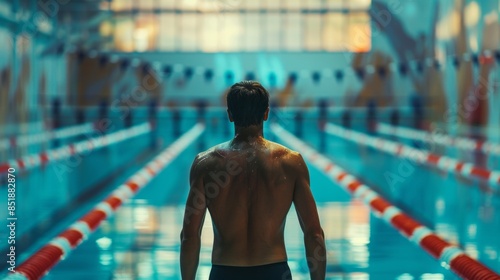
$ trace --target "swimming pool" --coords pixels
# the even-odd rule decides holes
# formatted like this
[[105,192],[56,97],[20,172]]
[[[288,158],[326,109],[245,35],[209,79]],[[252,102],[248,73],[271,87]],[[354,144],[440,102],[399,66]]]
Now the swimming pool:
[[[66,259],[53,268],[45,279],[179,279],[179,234],[181,229],[185,199],[187,195],[189,166],[197,152],[230,138],[232,130],[226,121],[224,110],[208,110],[203,117],[206,127],[204,133],[132,199],[122,206],[112,218],[107,221]],[[495,233],[500,231],[500,218],[496,214],[500,209],[498,191],[485,191],[484,183],[476,180],[445,173],[434,168],[412,163],[403,181],[390,182],[387,178],[387,172],[398,173],[404,160],[332,135],[322,135],[318,128],[318,111],[311,110],[304,113],[301,128],[302,139],[384,196],[392,203],[412,216],[447,240],[458,244],[470,255],[500,273],[500,240]],[[360,201],[353,198],[308,161],[311,177],[311,185],[325,233],[328,252],[327,279],[459,279],[456,275],[419,247],[409,241],[384,221],[371,213],[369,208]],[[80,165],[60,181],[52,164],[42,170],[30,171],[18,182],[33,189],[21,189],[22,202],[29,206],[18,215],[20,219],[30,220],[31,225],[21,230],[29,233],[32,225],[38,225],[56,210],[65,211],[58,222],[53,221],[34,241],[37,245],[25,249],[24,258],[88,210],[115,187],[122,183],[157,153],[149,150],[150,138],[149,133],[95,152],[83,158]],[[287,219],[286,236],[287,252],[294,279],[309,279],[301,231],[292,208]],[[175,128],[176,118],[171,110],[160,111],[156,133],[162,147],[167,146],[196,123],[198,117],[196,110],[182,110],[180,127]],[[203,229],[198,279],[206,279],[210,270],[212,235],[210,220],[208,214]],[[436,152],[472,162],[479,158],[479,163],[491,169],[500,169],[498,156],[467,153],[451,147],[440,147]],[[276,113],[281,125],[288,131],[297,132],[296,119],[292,110]],[[359,131],[366,131],[363,117],[354,117],[351,126]],[[266,127],[265,135],[276,142],[280,139]],[[136,124],[146,120],[145,113],[136,112]],[[328,121],[340,123],[339,115],[333,112]],[[77,197],[81,197],[79,207],[67,208]],[[414,141],[396,139],[410,145],[419,144]],[[387,115],[381,114],[380,119],[387,121]],[[377,135],[386,139],[395,139],[389,136]],[[327,137],[323,145],[320,137]]]

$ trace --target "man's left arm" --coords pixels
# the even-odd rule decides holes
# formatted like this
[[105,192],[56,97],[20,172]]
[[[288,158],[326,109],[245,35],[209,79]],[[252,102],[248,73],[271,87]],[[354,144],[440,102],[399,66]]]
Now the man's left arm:
[[199,261],[199,255],[201,244],[201,233],[206,211],[206,203],[205,192],[203,184],[203,176],[202,171],[199,165],[199,156],[197,156],[192,164],[190,174],[190,189],[186,204],[183,224],[183,228],[181,232],[181,242],[180,259],[182,279],[185,280],[194,280]]

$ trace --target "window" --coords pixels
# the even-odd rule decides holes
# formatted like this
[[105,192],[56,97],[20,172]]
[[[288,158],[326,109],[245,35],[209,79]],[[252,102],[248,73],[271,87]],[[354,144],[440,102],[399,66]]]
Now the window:
[[304,41],[304,49],[310,51],[319,51],[323,49],[322,31],[323,27],[323,15],[309,14],[304,16],[304,37],[303,35]]
[[233,52],[274,51],[348,51],[365,52],[371,49],[371,31],[369,9],[372,0],[255,0],[251,1],[233,0],[147,0],[143,1],[113,0],[110,6],[120,19],[113,24],[111,33],[115,35],[114,48],[120,51],[130,51]]
[[160,16],[159,19],[160,28],[159,26],[160,33],[158,37],[158,50],[175,50],[180,48],[180,45],[177,40],[180,36],[180,30],[177,30],[177,24],[178,20],[177,18],[178,14],[171,14],[168,16]]
[[325,48],[328,51],[343,50],[347,49],[344,43],[346,39],[346,26],[346,14],[326,14],[323,20],[324,24],[322,31],[322,35]]
[[200,17],[196,14],[185,14],[178,16],[177,26],[179,31],[179,36],[174,40],[178,40],[180,44],[180,49],[186,51],[196,51],[200,50],[199,43],[199,23]]
[[304,46],[304,40],[303,19],[303,15],[299,13],[288,13],[284,15],[283,36],[283,50],[288,51],[299,51],[303,50]]
[[279,13],[272,13],[265,16],[261,18],[261,20],[256,24],[262,23],[266,28],[261,29],[263,34],[264,34],[263,39],[261,43],[261,49],[272,51],[276,51],[281,49],[282,37],[281,30],[283,30],[282,23],[282,15]]
[[226,52],[233,52],[238,51],[242,49],[242,39],[244,34],[244,30],[242,28],[242,22],[241,20],[242,14],[236,13],[229,13],[218,16],[218,18],[220,25],[219,51]]
[[245,28],[245,32],[242,39],[243,44],[241,50],[244,51],[258,51],[261,46],[261,31],[260,29],[261,15],[257,13],[249,13],[244,15],[243,25]]
[[219,36],[220,38],[218,15],[216,14],[204,14],[201,18],[202,20],[200,36],[200,47],[201,45],[200,51],[205,52],[216,52],[219,48]]

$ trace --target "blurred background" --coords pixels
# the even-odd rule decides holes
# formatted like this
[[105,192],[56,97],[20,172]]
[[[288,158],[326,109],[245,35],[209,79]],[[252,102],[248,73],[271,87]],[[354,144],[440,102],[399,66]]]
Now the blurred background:
[[[180,279],[178,263],[179,235],[187,189],[188,168],[196,153],[231,138],[233,130],[225,115],[225,96],[230,85],[242,80],[258,80],[271,92],[271,119],[385,197],[388,201],[496,273],[500,272],[499,206],[500,132],[500,2],[496,0],[444,0],[428,1],[406,0],[109,0],[0,0],[0,194],[7,203],[9,174],[16,173],[16,268],[76,221],[188,131],[197,131],[196,122],[205,124],[199,136],[188,138],[187,146],[136,195],[117,209],[116,215],[102,222],[93,234],[47,274],[45,279]],[[445,262],[434,258],[371,211],[370,206],[353,197],[308,159],[313,189],[325,229],[329,249],[327,279],[458,279],[462,276]],[[367,143],[353,141],[347,131],[355,131],[451,159],[460,166],[417,162],[414,158],[391,154]],[[289,260],[295,279],[309,279],[299,227],[292,210],[287,232]],[[206,279],[210,270],[211,224],[206,218],[198,279]],[[0,251],[9,254],[8,230],[0,230]],[[285,144],[282,134],[266,125],[266,137]],[[4,201],[0,210],[2,220],[10,216]],[[8,274],[9,263],[1,262],[2,273]],[[336,130],[328,125],[336,125],[346,130]]]

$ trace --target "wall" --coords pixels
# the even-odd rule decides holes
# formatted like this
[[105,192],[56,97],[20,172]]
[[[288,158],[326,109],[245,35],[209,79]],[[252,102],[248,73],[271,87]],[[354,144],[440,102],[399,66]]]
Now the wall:
[[[54,44],[46,35],[44,36],[30,24],[31,19],[23,20],[17,20],[12,11],[13,7],[3,2],[0,8],[0,116],[0,126],[5,129],[0,130],[0,136],[9,135],[17,129],[15,124],[37,122],[46,119],[44,108],[55,98],[60,98],[64,103],[66,94],[66,59],[62,56],[49,51]],[[20,133],[36,126],[20,126]]]
[[[500,10],[498,1],[448,0],[437,1],[397,0],[372,0],[372,52],[365,55],[356,55],[348,53],[305,52],[239,53],[168,53],[116,54],[122,57],[137,57],[152,64],[173,65],[174,72],[171,77],[154,76],[158,84],[153,90],[144,85],[145,77],[138,70],[131,67],[124,71],[116,66],[101,73],[97,66],[83,69],[75,62],[74,54],[59,56],[52,53],[42,56],[42,52],[50,47],[49,40],[35,39],[29,37],[22,48],[0,44],[0,66],[5,84],[0,101],[2,108],[0,122],[24,122],[37,118],[36,114],[27,115],[27,111],[39,109],[58,96],[65,104],[78,105],[97,105],[104,99],[115,100],[132,93],[139,88],[149,92],[163,104],[189,104],[200,98],[208,98],[213,105],[221,104],[221,98],[230,83],[245,78],[247,72],[251,72],[276,95],[285,88],[288,75],[293,72],[299,75],[288,105],[313,105],[320,99],[327,99],[332,106],[364,106],[371,100],[376,100],[379,106],[407,106],[411,99],[419,96],[434,112],[449,112],[453,115],[460,115],[459,111],[482,76],[487,75],[488,101],[471,111],[480,111],[488,116],[476,120],[480,126],[486,119],[492,124],[500,124],[500,113],[493,109],[499,104],[498,92],[499,64],[493,64],[487,73],[479,67],[465,63],[457,70],[453,64],[453,55],[482,50],[486,44],[500,49],[498,36],[482,36],[486,27],[490,35],[500,33],[490,22],[498,21]],[[410,72],[404,76],[397,72],[398,62],[408,62]],[[438,70],[427,66],[425,58],[438,58],[441,66]],[[1,40],[12,41],[12,32],[4,27],[0,27]],[[375,67],[365,73],[363,81],[356,76],[355,69],[365,69],[375,63]],[[205,69],[212,69],[216,75],[210,82],[204,78]],[[188,80],[184,75],[185,67],[192,67],[195,73]],[[345,76],[338,81],[334,75],[336,70],[342,70]],[[320,82],[313,82],[312,73],[317,71],[321,76]],[[276,74],[276,85],[272,85],[269,80],[270,73]],[[431,119],[436,122],[446,122],[442,114]],[[227,70],[234,74],[232,81],[228,81],[225,77]],[[378,67],[384,68],[387,73],[382,77],[377,73]],[[422,71],[417,70],[417,61],[423,62],[424,67]],[[7,108],[17,108],[15,114],[7,113]],[[87,84],[84,90],[77,85]],[[474,4],[480,9],[474,13]],[[460,18],[466,26],[460,27]],[[83,78],[94,75],[89,81]],[[470,122],[466,118],[460,122]],[[86,99],[82,101],[82,93]]]
[[[453,122],[483,125],[487,122],[493,125],[500,121],[497,110],[492,109],[499,105],[498,94],[499,66],[493,62],[485,78],[484,67],[467,62],[464,53],[475,54],[485,49],[500,49],[500,44],[498,27],[499,1],[412,1],[380,0],[373,2],[373,24],[372,35],[373,53],[380,52],[382,57],[390,57],[390,62],[408,62],[409,74],[405,77],[395,71],[397,64],[391,66],[393,75],[378,82],[385,84],[373,91],[373,85],[377,85],[376,75],[369,75],[362,84],[354,75],[349,65],[365,67],[375,61],[370,54],[359,58],[347,53],[258,53],[212,54],[191,53],[144,54],[139,57],[155,62],[214,69],[220,78],[228,70],[235,71],[235,80],[243,79],[247,71],[254,71],[265,83],[269,72],[276,72],[282,88],[289,72],[299,72],[296,90],[299,97],[292,100],[292,104],[299,105],[310,99],[327,98],[335,105],[345,104],[350,95],[363,95],[366,90],[368,98],[391,99],[392,105],[407,105],[411,96],[420,96],[428,107],[437,113],[432,119],[436,123],[450,122],[449,115],[455,116]],[[215,84],[206,83],[200,73],[187,82],[183,79],[182,66],[175,76],[165,81],[164,99],[185,99],[221,95],[227,85],[222,78]],[[488,100],[482,100],[483,105],[465,107],[469,93],[479,89],[482,83],[487,89]],[[333,78],[333,69],[346,69],[346,79],[340,83]],[[319,84],[312,82],[311,73],[318,70],[326,73]],[[463,63],[457,68],[454,64],[453,60],[457,56]],[[465,78],[462,73],[464,67],[469,67],[469,75]],[[433,67],[434,63],[434,57],[439,63],[439,68]],[[458,45],[463,40],[466,46],[459,49]],[[417,64],[421,64],[423,68],[419,72]],[[465,26],[459,27],[462,20]],[[489,36],[482,36],[485,31]],[[468,81],[469,85],[463,85]]]

